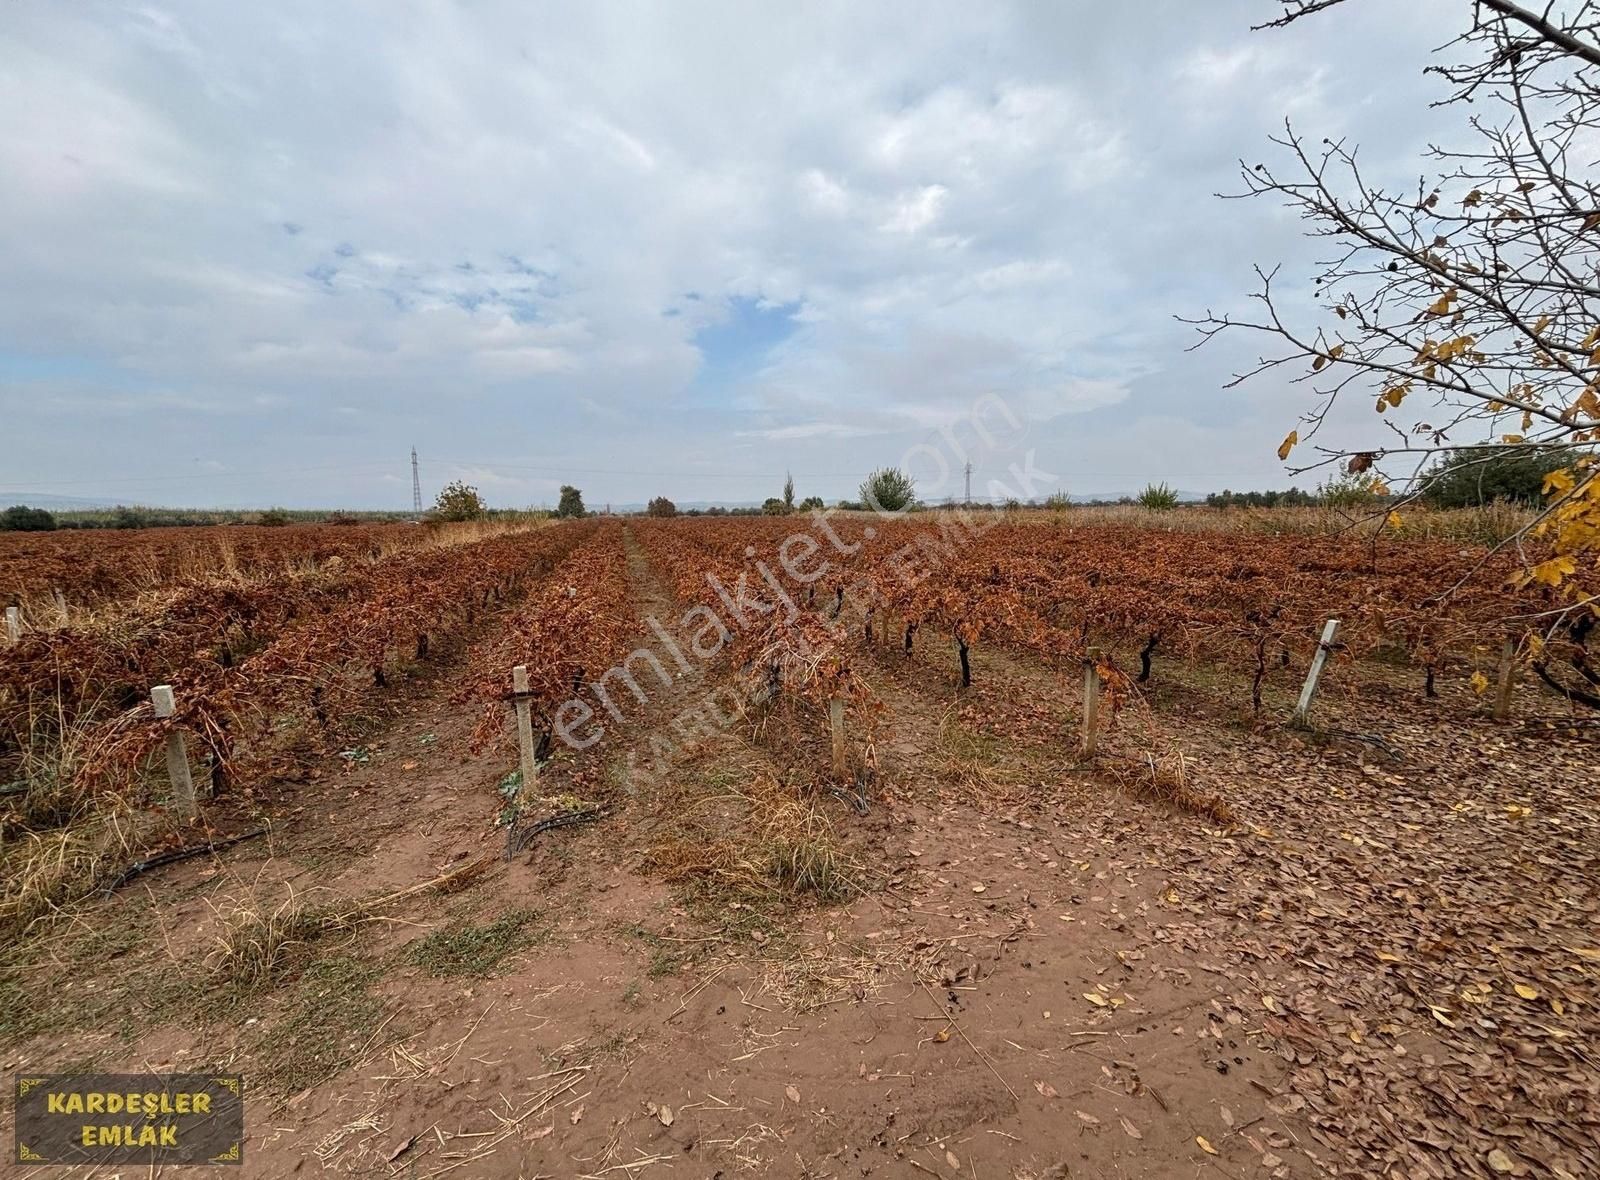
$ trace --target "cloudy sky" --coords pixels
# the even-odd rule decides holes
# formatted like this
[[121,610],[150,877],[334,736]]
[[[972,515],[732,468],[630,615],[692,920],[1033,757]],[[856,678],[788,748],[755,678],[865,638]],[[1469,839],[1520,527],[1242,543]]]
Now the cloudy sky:
[[[1172,317],[1245,306],[1253,262],[1285,262],[1285,282],[1304,292],[1315,255],[1293,218],[1267,203],[1216,200],[1288,115],[1304,133],[1359,141],[1372,174],[1415,181],[1420,147],[1456,117],[1426,110],[1439,85],[1421,75],[1429,50],[1462,21],[1463,0],[1363,0],[1287,31],[1252,33],[1274,0],[992,3],[528,3],[464,0],[242,4],[9,0],[0,20],[0,499],[22,490],[163,504],[409,507],[411,445],[417,446],[427,497],[449,478],[468,478],[496,505],[551,503],[561,482],[578,484],[592,505],[649,498],[760,500],[793,471],[799,493],[836,498],[993,392],[1026,424],[1016,446],[1073,493],[1133,491],[1152,478],[1197,491],[1287,484],[1273,451],[1304,405],[1304,391],[1273,377],[1234,392],[1220,386],[1261,343],[1242,338],[1188,353],[1194,334]],[[974,473],[974,491],[1003,474],[1002,455]]]

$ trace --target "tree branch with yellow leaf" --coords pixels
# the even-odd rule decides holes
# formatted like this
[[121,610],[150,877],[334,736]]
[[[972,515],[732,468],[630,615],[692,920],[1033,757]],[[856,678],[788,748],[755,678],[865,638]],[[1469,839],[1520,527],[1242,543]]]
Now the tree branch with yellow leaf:
[[[1462,0],[1463,29],[1426,68],[1449,87],[1437,105],[1466,111],[1461,145],[1434,146],[1425,153],[1430,175],[1401,191],[1368,180],[1355,147],[1325,139],[1315,148],[1291,126],[1271,141],[1284,151],[1284,165],[1240,165],[1244,188],[1232,198],[1275,198],[1302,217],[1308,235],[1332,245],[1310,284],[1318,313],[1300,318],[1274,287],[1278,272],[1258,269],[1257,316],[1207,313],[1193,322],[1205,341],[1223,332],[1251,331],[1274,343],[1229,385],[1273,371],[1310,391],[1309,403],[1279,449],[1280,460],[1310,454],[1292,473],[1337,465],[1378,476],[1405,503],[1425,496],[1446,452],[1457,453],[1456,467],[1523,447],[1568,458],[1545,479],[1546,502],[1534,523],[1506,541],[1522,554],[1521,585],[1546,592],[1552,607],[1520,619],[1540,673],[1574,699],[1600,704],[1585,645],[1600,616],[1600,222],[1600,179],[1593,157],[1600,112],[1600,1],[1586,0],[1534,10],[1511,0]],[[1369,396],[1382,425],[1370,445],[1326,445],[1318,439],[1334,407],[1351,396]],[[1361,0],[1283,0],[1284,15],[1262,27],[1280,27]],[[1546,665],[1557,652],[1577,675],[1558,682]]]

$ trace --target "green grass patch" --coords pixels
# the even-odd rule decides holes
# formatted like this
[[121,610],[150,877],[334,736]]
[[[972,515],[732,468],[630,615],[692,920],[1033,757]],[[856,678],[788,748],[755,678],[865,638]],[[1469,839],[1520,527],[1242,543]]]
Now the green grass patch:
[[354,1064],[381,1019],[384,1004],[370,990],[381,974],[379,966],[346,955],[316,959],[304,969],[293,994],[292,1003],[256,1045],[264,1081],[268,1089],[293,1094],[318,1084]]
[[534,909],[518,908],[485,925],[458,920],[414,943],[406,952],[410,962],[439,977],[483,977],[489,975],[505,958],[543,939],[547,932],[537,926],[538,914]]

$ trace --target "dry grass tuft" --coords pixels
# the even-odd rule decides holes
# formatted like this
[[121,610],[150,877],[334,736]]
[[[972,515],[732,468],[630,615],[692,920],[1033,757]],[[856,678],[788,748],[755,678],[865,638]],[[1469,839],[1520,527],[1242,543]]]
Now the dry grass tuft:
[[0,856],[0,939],[15,940],[69,906],[89,896],[111,868],[125,862],[134,844],[122,818],[112,814],[97,820],[80,823],[58,830],[6,838]]
[[245,991],[273,982],[295,959],[297,950],[328,934],[352,929],[364,922],[378,920],[379,910],[424,892],[453,893],[482,876],[493,860],[486,856],[416,885],[375,898],[345,899],[336,904],[306,904],[289,887],[286,898],[270,910],[252,901],[236,902],[224,911],[213,907],[220,926],[206,964],[213,976],[226,978]]
[[645,865],[672,883],[690,883],[773,899],[810,897],[825,901],[838,901],[860,893],[861,867],[845,849],[824,804],[806,794],[806,788],[782,782],[762,754],[734,736],[725,735],[664,784],[655,798],[657,833],[645,848]]
[[293,959],[298,949],[333,931],[351,928],[360,917],[359,910],[334,911],[331,907],[304,904],[290,889],[287,897],[271,910],[252,903],[238,903],[228,910],[216,910],[219,928],[205,966],[214,977],[224,978],[241,990],[254,990],[276,980]]
[[859,865],[841,847],[833,824],[814,802],[789,797],[769,798],[764,803],[753,802],[753,808],[760,808],[766,814],[758,845],[765,862],[760,866],[761,876],[795,895],[811,894],[824,901],[843,900],[861,893]]
[[1206,792],[1196,786],[1189,772],[1189,761],[1181,752],[1171,751],[1163,755],[1145,754],[1142,760],[1130,758],[1128,767],[1113,770],[1122,788],[1135,796],[1163,804],[1228,825],[1236,823],[1236,817],[1227,802],[1220,794]]

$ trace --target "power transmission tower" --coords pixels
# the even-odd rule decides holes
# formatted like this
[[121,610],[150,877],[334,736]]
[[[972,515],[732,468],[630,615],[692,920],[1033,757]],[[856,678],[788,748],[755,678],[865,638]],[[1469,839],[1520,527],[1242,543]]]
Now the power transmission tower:
[[417,453],[414,445],[411,450],[411,460],[413,479],[413,490],[414,512],[419,518],[423,511],[422,495],[421,495]]
[[970,507],[972,502],[971,495],[971,483],[972,465],[969,460],[965,465],[964,471],[965,475],[965,506]]

